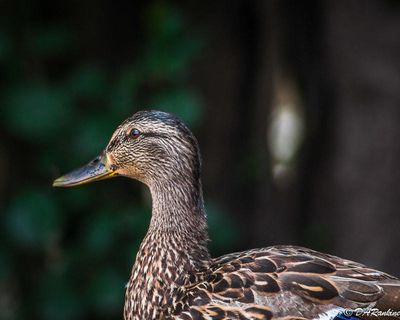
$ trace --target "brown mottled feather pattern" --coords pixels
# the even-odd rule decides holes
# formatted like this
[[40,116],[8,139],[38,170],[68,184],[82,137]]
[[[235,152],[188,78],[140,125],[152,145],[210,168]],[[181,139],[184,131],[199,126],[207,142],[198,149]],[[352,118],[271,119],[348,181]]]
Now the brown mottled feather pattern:
[[[261,320],[332,319],[334,315],[328,313],[338,311],[342,308],[352,308],[372,306],[400,311],[400,281],[394,277],[354,262],[300,247],[288,246],[277,246],[230,254],[214,259],[210,258],[207,248],[208,238],[200,178],[200,155],[196,139],[187,127],[173,115],[155,111],[142,111],[123,122],[114,133],[104,153],[113,170],[119,174],[141,181],[149,187],[152,198],[152,215],[149,230],[139,249],[126,290],[124,320],[153,320],[157,319],[172,320]],[[134,129],[141,133],[133,137],[130,133]]]
[[[351,261],[313,251],[305,248],[290,246],[276,246],[268,248],[257,249],[228,255],[213,260],[208,270],[197,274],[196,284],[187,285],[177,297],[172,306],[168,306],[166,313],[174,313],[174,319],[218,319],[276,319],[284,318],[290,315],[291,319],[312,319],[317,317],[330,309],[338,307],[353,308],[366,307],[377,302],[385,296],[384,284],[397,281],[395,277],[366,267]],[[186,307],[175,307],[183,302]],[[203,318],[198,316],[199,311]]]

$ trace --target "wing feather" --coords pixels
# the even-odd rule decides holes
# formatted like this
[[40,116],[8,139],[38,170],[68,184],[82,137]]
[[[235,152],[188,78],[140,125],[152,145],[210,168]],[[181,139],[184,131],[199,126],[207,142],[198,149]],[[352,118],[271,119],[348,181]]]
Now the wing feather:
[[[386,300],[392,303],[391,309],[400,309],[400,298],[393,296],[394,288],[400,288],[400,281],[394,277],[354,262],[300,247],[288,246],[275,246],[230,254],[214,259],[210,267],[206,271],[198,273],[176,297],[173,306],[174,319],[207,319],[211,320],[224,319],[258,319],[262,320],[271,319],[314,319],[323,318],[334,310],[372,306]],[[387,290],[389,282],[391,286]]]

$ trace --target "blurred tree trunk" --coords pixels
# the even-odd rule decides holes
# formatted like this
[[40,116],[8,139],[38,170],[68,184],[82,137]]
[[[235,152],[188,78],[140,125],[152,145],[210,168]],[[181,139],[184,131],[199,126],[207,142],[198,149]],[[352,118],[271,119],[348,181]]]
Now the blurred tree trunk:
[[400,49],[400,7],[397,1],[326,1],[327,24],[326,29],[326,60],[332,83],[332,95],[336,98],[331,104],[328,132],[321,140],[326,154],[311,179],[314,185],[308,196],[313,220],[327,232],[332,253],[360,261],[400,276],[400,256],[398,248],[400,241],[400,221],[399,217],[400,197],[400,101],[399,97],[400,81],[400,67],[399,63]]
[[[201,24],[206,25],[210,36],[202,58],[194,69],[194,76],[193,82],[200,88],[205,101],[205,108],[202,132],[199,136],[204,160],[204,182],[206,197],[209,202],[215,200],[223,206],[228,218],[232,218],[238,225],[245,225],[237,236],[239,248],[231,249],[243,249],[251,245],[251,231],[249,222],[254,218],[254,180],[245,173],[248,171],[249,159],[254,156],[250,146],[254,136],[253,120],[257,114],[253,107],[254,103],[254,84],[258,69],[256,57],[258,36],[258,27],[255,18],[255,8],[246,1],[220,1],[215,4],[212,11],[197,8],[194,12],[203,11],[208,12]],[[258,114],[262,120],[266,119],[266,110],[262,115]],[[212,73],[212,81],[209,80]]]
[[279,78],[283,75],[293,76],[293,71],[285,55],[287,50],[283,45],[287,39],[287,28],[288,23],[285,8],[285,1],[258,1],[256,7],[256,17],[260,31],[258,39],[257,72],[254,87],[256,87],[252,119],[253,117],[251,148],[258,167],[257,174],[252,184],[253,202],[253,218],[249,227],[251,231],[250,238],[253,246],[257,247],[278,244],[295,243],[297,234],[296,215],[299,203],[297,183],[290,184],[283,188],[278,188],[273,182],[271,171],[271,159],[268,148],[268,129],[271,122],[271,114],[275,103],[277,92],[281,90]]
[[[297,196],[296,188],[292,188],[284,194],[276,191],[272,186],[270,174],[270,162],[267,143],[267,130],[270,116],[272,65],[277,61],[273,50],[279,48],[270,42],[275,35],[270,30],[279,31],[274,16],[276,3],[238,1],[233,3],[229,1],[221,1],[206,18],[211,37],[206,51],[212,52],[212,56],[205,55],[193,72],[196,76],[193,81],[201,88],[206,101],[205,108],[204,131],[199,135],[204,158],[204,181],[207,200],[215,200],[223,206],[227,215],[233,219],[239,227],[237,236],[238,240],[236,250],[246,249],[253,246],[265,246],[280,242],[293,242],[296,234],[296,225],[286,223],[294,217],[297,201],[282,201],[284,197],[292,199]],[[210,69],[213,74],[213,82],[209,81]]]

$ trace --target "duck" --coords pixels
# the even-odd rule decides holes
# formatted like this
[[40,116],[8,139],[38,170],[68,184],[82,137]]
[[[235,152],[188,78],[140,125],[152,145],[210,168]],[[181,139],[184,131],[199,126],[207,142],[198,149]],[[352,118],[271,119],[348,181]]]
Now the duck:
[[152,199],[152,211],[148,230],[139,248],[126,289],[123,315],[125,320],[223,320],[227,319],[236,320],[365,319],[400,319],[400,280],[396,277],[352,261],[298,246],[283,245],[254,249],[211,258],[207,245],[209,241],[201,180],[201,160],[198,142],[188,127],[175,115],[161,111],[148,110],[137,112],[119,125],[101,154],[86,165],[60,177],[53,182],[54,187],[71,187],[118,176],[131,178],[147,185]]

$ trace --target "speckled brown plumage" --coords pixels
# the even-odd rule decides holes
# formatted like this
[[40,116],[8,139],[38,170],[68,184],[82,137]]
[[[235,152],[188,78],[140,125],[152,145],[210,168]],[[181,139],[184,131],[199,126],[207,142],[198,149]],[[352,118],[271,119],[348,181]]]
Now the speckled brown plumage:
[[[193,319],[199,313],[206,316],[197,319],[256,319],[278,319],[288,317],[299,319],[314,319],[332,309],[367,307],[378,302],[384,308],[389,308],[390,299],[385,299],[385,289],[395,285],[399,291],[399,282],[394,277],[353,262],[300,247],[288,246],[276,246],[267,248],[256,249],[228,255],[212,260],[208,269],[198,274],[193,285],[189,284],[181,290],[180,294],[168,309],[167,314],[171,313],[175,315],[175,319]],[[399,305],[399,297],[396,304],[394,300],[391,309]]]
[[122,175],[141,181],[149,187],[152,198],[152,215],[148,231],[139,249],[126,290],[124,320],[160,319],[169,320],[217,320],[230,319],[234,320],[305,319],[332,319],[345,308],[377,307],[383,310],[400,310],[400,281],[394,277],[354,262],[300,247],[280,246],[250,250],[211,259],[207,249],[208,238],[200,178],[200,156],[196,140],[188,128],[173,115],[155,111],[141,111],[122,123],[114,133],[104,152],[86,167],[56,180],[55,186],[71,186],[116,175]]

